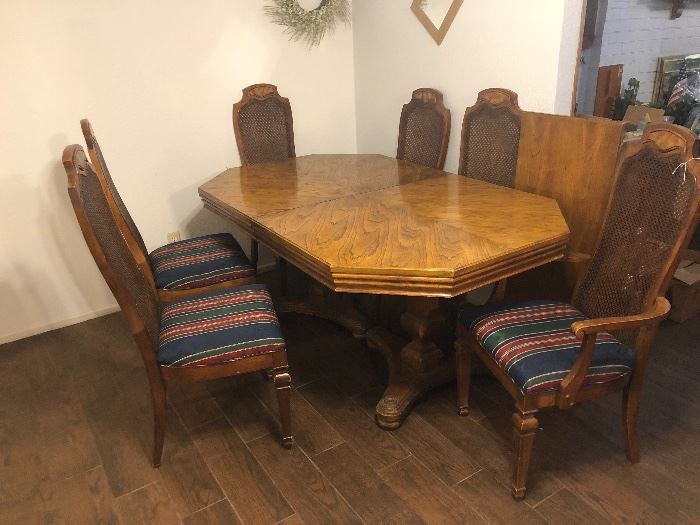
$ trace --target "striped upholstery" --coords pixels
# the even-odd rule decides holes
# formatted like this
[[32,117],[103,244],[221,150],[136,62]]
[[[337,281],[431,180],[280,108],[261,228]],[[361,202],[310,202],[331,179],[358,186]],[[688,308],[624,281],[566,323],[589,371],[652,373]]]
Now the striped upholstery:
[[[561,381],[569,372],[579,354],[582,342],[571,332],[571,324],[587,318],[570,304],[550,301],[531,301],[510,305],[491,305],[460,311],[460,322],[474,333],[478,342],[510,377],[522,393],[529,393],[558,388]],[[597,339],[592,360],[583,384],[602,383],[614,380],[632,371],[635,363],[634,351],[623,345],[609,333],[599,333]]]
[[283,350],[285,345],[269,293],[264,285],[254,284],[201,295],[167,304],[162,310],[158,353],[157,358],[160,365],[172,367],[194,367],[221,364],[252,356]]
[[187,289],[198,288],[230,280],[255,276],[255,270],[237,242],[230,234],[223,233],[204,236],[168,244],[153,251],[149,256],[155,279],[157,288],[162,289]]

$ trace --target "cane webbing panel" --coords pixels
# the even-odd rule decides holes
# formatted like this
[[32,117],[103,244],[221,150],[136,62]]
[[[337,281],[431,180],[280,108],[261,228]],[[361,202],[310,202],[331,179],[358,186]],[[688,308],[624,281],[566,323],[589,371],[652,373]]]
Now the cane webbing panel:
[[473,111],[467,118],[463,132],[462,164],[463,168],[461,175],[507,187],[514,187],[520,136],[520,119],[506,108],[493,107],[484,104]]
[[290,140],[288,116],[289,109],[281,102],[272,98],[262,100],[254,100],[242,107],[238,115],[238,122],[244,150],[240,156],[245,159],[245,163],[259,163],[285,160],[293,156],[290,147]]
[[117,285],[126,290],[129,297],[130,302],[136,310],[155,348],[157,348],[159,326],[157,301],[155,293],[146,277],[139,269],[115,221],[99,180],[89,164],[85,163],[86,169],[80,175],[80,199],[95,236],[115,277],[119,281]]
[[117,189],[114,183],[102,153],[98,142],[93,135],[92,140],[94,149],[101,169],[110,191],[111,195],[117,206],[132,236],[138,245],[145,258],[148,253],[146,246],[140,233]]
[[404,129],[403,142],[399,147],[399,159],[438,169],[440,168],[440,155],[443,145],[444,128],[445,124],[443,116],[429,104],[415,105],[407,111],[401,124]]
[[672,249],[678,238],[694,197],[695,177],[681,167],[675,170],[683,160],[681,156],[663,157],[651,146],[647,146],[638,153],[624,161],[620,169],[609,212],[604,224],[600,243],[573,299],[574,305],[590,317],[601,317],[639,314],[647,304],[651,292],[671,254]]

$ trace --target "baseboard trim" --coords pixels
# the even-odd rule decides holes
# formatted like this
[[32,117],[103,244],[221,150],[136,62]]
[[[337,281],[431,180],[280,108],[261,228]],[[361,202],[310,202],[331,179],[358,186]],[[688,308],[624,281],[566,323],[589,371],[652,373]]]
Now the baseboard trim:
[[58,321],[30,329],[6,335],[0,336],[0,345],[8,343],[50,331],[58,329],[106,315],[120,311],[119,305],[115,305],[81,315]]

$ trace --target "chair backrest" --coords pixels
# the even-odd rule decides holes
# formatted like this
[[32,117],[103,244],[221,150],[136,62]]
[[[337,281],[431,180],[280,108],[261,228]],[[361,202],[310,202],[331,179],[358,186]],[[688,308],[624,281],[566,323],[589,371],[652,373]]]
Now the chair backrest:
[[292,111],[289,100],[279,95],[276,86],[269,84],[257,84],[243,88],[243,95],[240,101],[233,105],[233,125],[240,158],[242,165],[257,163],[280,161],[295,157]]
[[113,208],[116,206],[117,211],[121,216],[123,223],[135,241],[143,256],[147,259],[148,252],[146,246],[140,233],[120,195],[114,183],[91,125],[88,119],[82,119],[80,122],[82,131],[87,145],[89,155],[98,177],[109,192],[112,200],[109,204]]
[[697,224],[700,193],[700,169],[692,159],[697,149],[697,138],[687,129],[667,124],[646,127],[641,140],[625,144],[617,164],[615,185],[596,250],[574,293],[572,303],[589,317],[601,317],[639,314],[650,307],[656,297],[664,295],[679,261]]
[[411,101],[403,106],[400,121],[397,154],[397,159],[404,160],[438,169],[443,169],[448,147],[451,118],[450,112],[443,104],[443,94],[435,89],[425,88],[420,88],[413,91]]
[[[83,149],[78,145],[71,145],[64,150],[62,161],[68,178],[68,192],[83,235],[97,265],[127,318],[132,333],[139,342],[144,334],[148,345],[146,358],[150,356],[152,363],[155,358],[159,331],[159,313],[156,291],[142,270],[134,255],[137,251],[128,244],[134,240],[123,235],[119,228],[103,187],[92,165],[88,162]],[[139,345],[143,354],[145,348]]]
[[517,94],[506,89],[492,88],[480,92],[476,104],[465,111],[461,135],[459,174],[507,187],[514,187],[517,164],[521,125]]

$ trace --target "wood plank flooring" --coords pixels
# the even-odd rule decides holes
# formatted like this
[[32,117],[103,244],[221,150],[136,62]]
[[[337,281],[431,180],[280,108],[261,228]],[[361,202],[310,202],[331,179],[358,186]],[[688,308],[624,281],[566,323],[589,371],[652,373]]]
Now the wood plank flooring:
[[664,322],[657,339],[647,377],[640,420],[642,460],[637,466],[626,462],[622,440],[619,397],[584,405],[567,412],[552,410],[541,417],[527,499],[517,504],[509,496],[510,456],[510,400],[498,384],[486,375],[473,380],[474,411],[465,419],[455,415],[453,386],[431,393],[397,432],[383,432],[371,420],[387,372],[380,359],[340,328],[322,320],[286,314],[280,317],[288,344],[294,388],[292,399],[295,447],[288,451],[279,446],[277,409],[271,385],[259,374],[201,384],[173,385],[169,392],[169,422],[162,467],[153,470],[148,462],[152,446],[151,404],[145,375],[138,352],[119,313],[0,347],[0,524],[50,523],[277,524],[324,523],[700,523],[700,414],[696,400],[700,395],[700,317],[681,325]]

